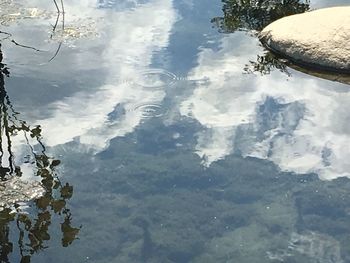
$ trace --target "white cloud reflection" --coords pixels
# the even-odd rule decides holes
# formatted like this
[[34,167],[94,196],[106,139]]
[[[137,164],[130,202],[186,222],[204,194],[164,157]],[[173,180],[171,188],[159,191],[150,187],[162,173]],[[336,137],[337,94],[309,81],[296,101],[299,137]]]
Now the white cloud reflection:
[[253,54],[253,50],[259,53],[255,38],[250,40],[251,46],[246,46],[249,40],[237,46],[238,41],[242,34],[234,34],[223,38],[220,50],[204,49],[200,52],[198,59],[198,66],[193,69],[190,74],[195,79],[206,78],[210,80],[207,85],[198,85],[191,96],[181,103],[181,109],[182,114],[196,119],[208,129],[198,134],[197,154],[204,158],[204,164],[208,166],[214,161],[221,159],[231,153],[271,160],[283,170],[299,173],[306,173],[315,172],[323,179],[331,179],[341,176],[350,176],[350,146],[350,94],[346,85],[319,80],[295,72],[297,77],[288,78],[283,74],[276,72],[270,75],[256,77],[242,74],[245,62],[256,59]]
[[154,87],[129,81],[149,69],[154,53],[160,50],[168,45],[170,31],[176,19],[176,14],[173,8],[171,0],[154,0],[123,11],[114,11],[106,10],[108,19],[107,23],[111,25],[106,40],[106,47],[102,55],[102,63],[108,70],[104,85],[94,90],[90,90],[77,93],[70,97],[51,105],[54,109],[50,118],[38,121],[42,127],[44,132],[48,135],[45,142],[48,146],[53,146],[71,141],[78,137],[80,142],[99,151],[108,145],[109,140],[117,136],[122,136],[132,131],[142,120],[144,116],[143,107],[149,105],[156,105],[162,101],[165,95],[161,85]]
[[[207,166],[233,153],[272,161],[283,170],[304,173],[316,172],[322,179],[331,179],[341,176],[350,176],[350,146],[350,94],[346,85],[324,81],[298,73],[292,79],[279,72],[264,76],[255,76],[242,73],[246,63],[255,59],[260,50],[258,40],[243,33],[236,33],[222,38],[219,49],[202,48],[198,55],[197,66],[192,69],[188,77],[194,80],[209,80],[196,83],[192,94],[184,93],[182,98],[170,98],[175,101],[182,101],[168,112],[179,111],[182,115],[198,120],[205,128],[197,134],[197,144],[194,151],[203,158],[203,164]],[[75,16],[105,17],[106,30],[99,41],[98,46],[103,42],[104,49],[100,56],[100,64],[85,65],[89,59],[85,59],[84,55],[97,56],[89,49],[87,53],[75,54],[71,65],[80,65],[84,68],[102,67],[107,69],[104,85],[75,93],[48,106],[50,117],[37,121],[42,127],[46,145],[55,146],[76,140],[97,152],[106,148],[111,139],[131,132],[141,123],[145,116],[143,109],[154,110],[161,104],[166,95],[164,86],[158,84],[157,74],[150,75],[154,85],[148,85],[147,75],[140,83],[136,77],[150,69],[154,56],[169,45],[169,37],[177,16],[171,0],[153,0],[146,2],[131,1],[120,4],[113,9],[99,8],[96,2],[89,0],[66,2],[66,10],[74,10]]]

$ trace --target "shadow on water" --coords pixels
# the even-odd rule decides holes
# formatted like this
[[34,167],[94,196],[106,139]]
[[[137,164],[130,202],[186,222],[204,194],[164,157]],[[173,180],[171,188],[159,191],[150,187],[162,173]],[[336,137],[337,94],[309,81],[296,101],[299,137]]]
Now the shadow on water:
[[[40,126],[31,127],[24,121],[19,118],[19,113],[14,110],[5,88],[5,78],[10,76],[9,70],[2,62],[2,53],[0,49],[0,123],[1,127],[0,132],[0,191],[1,202],[0,211],[0,263],[21,262],[26,263],[31,261],[32,255],[47,248],[50,238],[49,229],[55,216],[61,220],[60,226],[62,234],[61,243],[63,247],[67,247],[76,239],[80,229],[72,226],[72,215],[65,202],[73,196],[73,187],[68,183],[63,183],[58,177],[56,170],[61,161],[47,155],[42,139]],[[16,152],[19,135],[23,133],[24,145],[30,153],[20,161],[15,158],[20,152]],[[36,183],[35,179],[21,179],[24,175],[23,166],[30,166],[32,172],[41,181]],[[23,206],[22,202],[30,201],[34,204],[29,207]]]
[[270,74],[272,71],[277,70],[291,77],[291,69],[293,69],[306,74],[320,78],[327,79],[325,80],[335,81],[346,84],[350,84],[350,76],[347,74],[331,72],[323,71],[321,70],[309,69],[296,65],[281,57],[266,50],[263,55],[257,55],[257,59],[255,61],[253,60],[246,64],[244,71],[249,74],[259,73],[263,75]]

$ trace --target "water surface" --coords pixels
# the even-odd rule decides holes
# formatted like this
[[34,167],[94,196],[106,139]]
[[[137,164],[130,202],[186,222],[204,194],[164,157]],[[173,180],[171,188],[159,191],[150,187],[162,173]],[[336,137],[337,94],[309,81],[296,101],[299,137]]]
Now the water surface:
[[[3,143],[10,141],[13,165],[21,168],[22,178],[30,181],[41,180],[47,190],[45,197],[4,210],[0,214],[1,262],[186,262],[298,262],[333,263],[350,262],[350,208],[348,201],[350,194],[350,147],[350,93],[348,84],[328,80],[303,73],[285,65],[262,47],[255,34],[274,17],[335,5],[346,5],[349,1],[290,1],[288,6],[266,14],[266,10],[248,4],[237,11],[236,1],[161,0],[117,1],[74,0],[65,2],[64,29],[61,14],[53,31],[58,12],[51,1],[9,1],[1,4],[0,15],[4,21],[1,30],[12,34],[1,41],[4,67],[8,67],[9,77],[4,73],[2,116],[16,124],[9,140],[1,134]],[[2,156],[2,167],[9,166],[8,152]],[[17,208],[20,212],[10,213]]]

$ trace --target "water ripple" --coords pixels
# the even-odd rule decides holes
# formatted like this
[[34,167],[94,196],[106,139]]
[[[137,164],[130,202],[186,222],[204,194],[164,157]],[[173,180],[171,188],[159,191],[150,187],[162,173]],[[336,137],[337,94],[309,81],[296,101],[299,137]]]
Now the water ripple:
[[155,117],[159,117],[163,116],[164,113],[163,113],[161,105],[156,103],[146,103],[144,104],[140,104],[134,107],[133,111],[140,112],[142,117],[142,119],[147,119]]
[[162,69],[149,69],[144,71],[143,71],[135,78],[134,83],[141,86],[148,88],[159,88],[167,86],[171,86],[177,79],[176,75],[172,73]]

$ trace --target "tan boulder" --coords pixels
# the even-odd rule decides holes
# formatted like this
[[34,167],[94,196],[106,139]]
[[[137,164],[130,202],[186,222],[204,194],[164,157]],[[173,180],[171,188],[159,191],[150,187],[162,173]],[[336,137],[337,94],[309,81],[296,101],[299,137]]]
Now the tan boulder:
[[288,16],[278,20],[265,27],[259,35],[261,42],[270,50],[297,63],[315,68],[341,72],[350,73],[350,6],[326,8],[301,14]]

